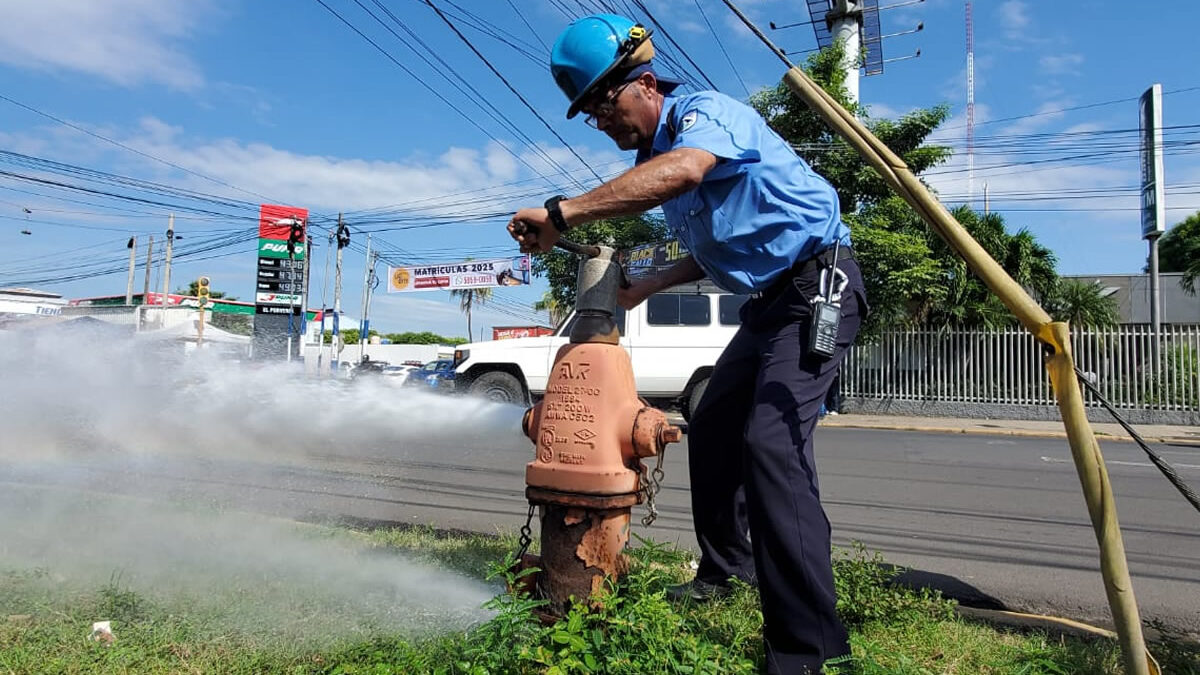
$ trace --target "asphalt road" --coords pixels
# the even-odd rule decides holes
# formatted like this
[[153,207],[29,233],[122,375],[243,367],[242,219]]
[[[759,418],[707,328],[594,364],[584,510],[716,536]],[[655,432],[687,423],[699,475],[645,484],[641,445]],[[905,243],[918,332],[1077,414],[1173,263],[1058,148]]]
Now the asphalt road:
[[[942,588],[967,604],[1053,614],[1108,626],[1108,611],[1099,571],[1097,547],[1065,440],[827,428],[818,432],[817,453],[823,494],[838,546],[860,541],[890,562],[913,569],[909,577]],[[529,444],[520,438],[496,438],[455,445],[442,441],[409,442],[389,446],[250,461],[233,456],[221,459],[143,459],[132,465],[113,460],[84,462],[69,474],[73,484],[104,491],[212,504],[297,519],[419,524],[486,532],[516,531],[525,519],[523,466],[532,456]],[[1102,445],[1115,493],[1134,586],[1143,617],[1200,634],[1200,517],[1131,443],[1112,442]],[[667,452],[657,523],[635,531],[648,538],[694,548],[689,516],[686,441]],[[1200,486],[1200,449],[1167,446],[1160,449],[1192,486]],[[0,482],[29,491],[64,478],[4,471]]]

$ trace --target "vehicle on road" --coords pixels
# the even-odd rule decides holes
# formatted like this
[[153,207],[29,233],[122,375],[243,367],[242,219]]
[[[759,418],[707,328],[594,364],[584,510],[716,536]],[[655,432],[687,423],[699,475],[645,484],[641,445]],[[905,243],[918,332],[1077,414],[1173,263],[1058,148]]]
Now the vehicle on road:
[[443,393],[453,393],[456,389],[456,376],[453,359],[440,359],[425,364],[424,366],[411,372],[406,382],[407,385],[427,388]]
[[[620,343],[630,354],[637,391],[644,398],[676,404],[685,418],[689,418],[706,386],[715,361],[736,332],[740,323],[739,310],[749,296],[725,293],[708,283],[682,285],[656,294],[628,312],[619,308],[614,316],[621,334]],[[455,351],[456,390],[499,401],[527,404],[544,393],[556,353],[566,343],[575,319],[574,312],[551,336],[494,340],[463,345]]]
[[418,370],[418,366],[412,365],[403,364],[399,365],[389,365],[383,368],[380,374],[386,379],[393,380],[398,384],[405,384],[411,373]]
[[355,366],[349,373],[349,377],[354,380],[368,377],[381,376],[390,365],[387,361],[365,360]]

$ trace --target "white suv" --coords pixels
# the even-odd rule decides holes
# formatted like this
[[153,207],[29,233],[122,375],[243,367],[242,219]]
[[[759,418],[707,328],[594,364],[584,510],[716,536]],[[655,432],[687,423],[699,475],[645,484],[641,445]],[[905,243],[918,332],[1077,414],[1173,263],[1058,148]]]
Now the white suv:
[[[713,288],[690,284],[655,294],[629,312],[618,308],[615,318],[621,333],[620,343],[630,354],[638,394],[647,399],[670,400],[678,404],[685,418],[689,417],[705,387],[715,361],[733,336],[739,326],[739,310],[748,297],[720,292]],[[461,346],[455,353],[457,390],[501,401],[528,403],[544,392],[557,349],[567,342],[575,317],[573,313],[552,336],[485,341]]]

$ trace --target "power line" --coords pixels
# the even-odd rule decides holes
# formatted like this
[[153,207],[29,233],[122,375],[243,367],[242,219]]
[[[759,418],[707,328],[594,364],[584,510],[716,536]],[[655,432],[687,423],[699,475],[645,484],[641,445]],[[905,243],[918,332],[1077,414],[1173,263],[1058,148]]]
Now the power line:
[[717,44],[734,74],[738,80],[748,98],[751,94],[737,67],[735,66],[720,37],[713,27],[702,7],[700,0],[694,0],[696,6],[707,27],[716,40]]
[[433,10],[488,68],[491,72],[499,78],[504,84],[549,131],[590,171],[597,181],[603,182],[599,175],[578,153],[549,123],[528,101],[458,29],[431,0],[425,0],[426,4]]
[[536,169],[526,160],[485,129],[476,121],[425,81],[405,65],[398,60],[394,56],[330,6],[323,0],[314,0],[382,54],[395,65],[423,86],[435,96],[481,132],[496,142],[518,160],[536,173]]

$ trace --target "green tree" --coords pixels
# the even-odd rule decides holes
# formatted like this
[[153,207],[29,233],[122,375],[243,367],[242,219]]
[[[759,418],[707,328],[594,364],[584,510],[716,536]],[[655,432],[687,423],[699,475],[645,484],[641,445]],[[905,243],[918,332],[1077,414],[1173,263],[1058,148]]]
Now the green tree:
[[[360,329],[341,329],[340,332],[344,344],[359,344],[361,333]],[[326,331],[323,341],[327,344],[331,342],[331,331]],[[370,329],[368,335],[368,339],[372,336],[380,335],[377,331]]]
[[[965,327],[1012,325],[1012,315],[955,254],[845,141],[836,135],[783,84],[752,95],[750,102],[776,131],[838,190],[844,220],[850,225],[872,312],[861,333],[866,340],[884,327],[907,323]],[[840,44],[809,57],[805,70],[836,100],[850,110],[918,175],[950,158],[949,147],[926,143],[929,136],[946,118],[949,111],[945,105],[911,111],[896,120],[872,119],[867,109],[850,101],[845,88]],[[963,206],[953,211],[956,218],[1016,281],[1040,298],[1050,298],[1056,289],[1055,256],[1026,230],[1009,233],[999,214],[980,215]]]
[[[875,170],[868,165],[852,147],[836,134],[784,84],[780,83],[772,88],[760,90],[751,96],[749,102],[778,134],[787,140],[808,163],[837,189],[843,213],[853,213],[861,205],[881,202],[891,197],[892,191]],[[926,139],[950,114],[946,105],[912,111],[895,120],[870,118],[868,109],[852,101],[845,86],[845,72],[841,66],[843,51],[840,43],[810,56],[803,68],[821,87],[843,106],[857,115],[874,134],[905,161],[914,173],[919,174],[947,160],[951,154],[950,147],[926,144]]]
[[1066,321],[1074,326],[1102,328],[1114,326],[1119,322],[1118,306],[1114,297],[1103,294],[1103,290],[1098,282],[1087,282],[1076,279],[1060,279],[1053,292],[1044,302],[1044,306],[1056,321]]
[[493,292],[493,288],[469,288],[465,289],[455,289],[450,291],[451,296],[459,299],[460,303],[460,308],[466,315],[468,331],[468,341],[473,340],[472,325],[472,311],[475,306],[484,305],[491,299]]
[[392,344],[431,344],[454,345],[462,344],[469,341],[463,338],[454,338],[446,337],[429,331],[419,332],[385,333],[382,337],[389,340]]
[[568,312],[568,308],[560,304],[551,291],[547,290],[541,299],[533,304],[534,311],[546,311],[549,316],[549,321],[552,326],[557,327],[566,316]]
[[[175,290],[175,294],[197,297],[198,293],[199,284],[198,280],[192,280],[185,289],[181,287]],[[237,301],[236,297],[229,296],[224,292],[210,289],[209,295],[211,299],[223,299],[231,301]]]
[[[872,311],[860,332],[860,339],[868,340],[883,328],[918,321],[928,316],[949,295],[945,283],[948,265],[936,257],[930,232],[913,210],[888,187],[879,175],[844,141],[782,83],[772,88],[762,90],[751,96],[750,103],[787,142],[838,191],[843,218],[851,228],[855,254],[861,266]],[[948,147],[926,144],[926,139],[948,116],[947,106],[916,110],[896,120],[870,119],[869,110],[850,101],[845,85],[841,44],[835,46],[811,56],[803,67],[808,74],[837,101],[860,117],[869,129],[919,173],[945,161],[951,153]]]
[[[648,214],[597,221],[573,228],[566,235],[569,240],[579,243],[607,245],[618,250],[667,238],[668,230],[662,219]],[[579,256],[556,249],[550,252],[533,256],[532,267],[534,273],[547,278],[550,288],[549,294],[558,307],[567,308],[574,307]]]
[[1159,253],[1159,272],[1180,272],[1184,274],[1180,284],[1187,292],[1194,295],[1196,291],[1196,282],[1200,275],[1200,212],[1197,212],[1171,228],[1158,241]]
[[[927,302],[924,312],[916,318],[927,324],[940,327],[972,328],[1009,326],[1015,324],[1015,319],[1004,305],[949,247],[928,228],[923,228],[934,258],[941,267],[941,283],[944,287],[944,294],[934,302]],[[1055,255],[1048,249],[1037,243],[1031,233],[1024,229],[1009,235],[1002,215],[995,213],[984,215],[963,206],[951,211],[955,218],[1006,272],[1037,299],[1044,301],[1053,296],[1058,283]]]

